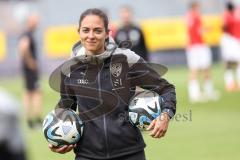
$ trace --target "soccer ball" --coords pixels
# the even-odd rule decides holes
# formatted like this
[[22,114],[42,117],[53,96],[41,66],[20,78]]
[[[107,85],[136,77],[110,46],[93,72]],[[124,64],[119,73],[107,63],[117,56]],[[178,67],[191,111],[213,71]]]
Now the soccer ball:
[[142,130],[146,129],[154,119],[158,117],[161,113],[161,102],[163,101],[161,96],[159,96],[156,92],[152,91],[145,90],[140,92],[135,95],[134,96],[130,102],[129,107],[129,119],[132,124]]
[[57,108],[49,113],[45,118],[43,124],[43,129],[44,135],[48,142],[53,145],[56,146],[60,147],[64,145],[68,145],[75,144],[78,142],[82,135],[84,126],[82,121],[80,118],[73,110],[69,109]]

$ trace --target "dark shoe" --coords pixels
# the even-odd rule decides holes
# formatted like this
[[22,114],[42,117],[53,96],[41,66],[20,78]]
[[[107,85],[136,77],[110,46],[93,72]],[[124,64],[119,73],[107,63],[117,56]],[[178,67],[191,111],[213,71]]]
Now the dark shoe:
[[27,125],[28,123],[29,128],[33,129],[34,125],[34,124],[33,120],[27,120]]

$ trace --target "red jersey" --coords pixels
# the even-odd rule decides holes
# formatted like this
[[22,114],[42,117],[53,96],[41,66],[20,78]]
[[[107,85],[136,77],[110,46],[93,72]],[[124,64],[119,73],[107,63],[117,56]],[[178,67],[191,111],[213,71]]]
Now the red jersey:
[[204,43],[203,42],[202,33],[202,26],[201,17],[199,13],[200,12],[194,11],[190,11],[187,16],[187,28],[189,40],[189,45],[200,44]]
[[224,31],[229,34],[232,35],[234,35],[235,29],[235,21],[234,12],[225,11],[223,17],[223,21],[224,29],[225,29]]
[[234,29],[233,36],[236,37],[238,39],[240,39],[240,8],[237,8],[235,12],[235,17],[234,15],[235,19]]

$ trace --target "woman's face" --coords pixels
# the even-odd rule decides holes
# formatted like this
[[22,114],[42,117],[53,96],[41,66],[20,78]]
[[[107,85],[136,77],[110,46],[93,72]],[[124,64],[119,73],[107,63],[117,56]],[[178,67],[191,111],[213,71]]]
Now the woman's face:
[[82,21],[80,25],[80,29],[79,31],[82,45],[84,46],[88,54],[94,54],[94,55],[103,53],[105,50],[105,41],[107,37],[108,39],[108,34],[105,29],[103,19],[96,15],[87,15]]

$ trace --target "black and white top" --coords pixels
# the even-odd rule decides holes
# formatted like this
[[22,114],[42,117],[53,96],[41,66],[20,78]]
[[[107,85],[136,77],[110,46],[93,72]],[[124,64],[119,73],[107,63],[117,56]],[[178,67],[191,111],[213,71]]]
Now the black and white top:
[[[135,93],[136,86],[140,86],[145,89],[152,90],[161,95],[164,100],[163,111],[168,113],[171,118],[174,115],[176,110],[176,98],[174,86],[166,81],[139,56],[129,49],[118,48],[112,40],[106,47],[107,50],[102,54],[94,56],[89,56],[85,54],[85,50],[80,43],[75,44],[72,51],[72,57],[58,68],[58,72],[54,72],[50,78],[59,77],[59,72],[61,75],[61,84],[59,89],[61,92],[61,98],[57,106],[57,107],[77,109],[80,117],[84,122],[85,126],[83,134],[75,149],[76,156],[80,156],[97,159],[104,159],[117,157],[137,152],[143,150],[145,146],[142,136],[138,128],[133,126],[128,120],[128,105],[130,100]],[[57,89],[56,81],[52,81],[52,86],[56,86]]]

